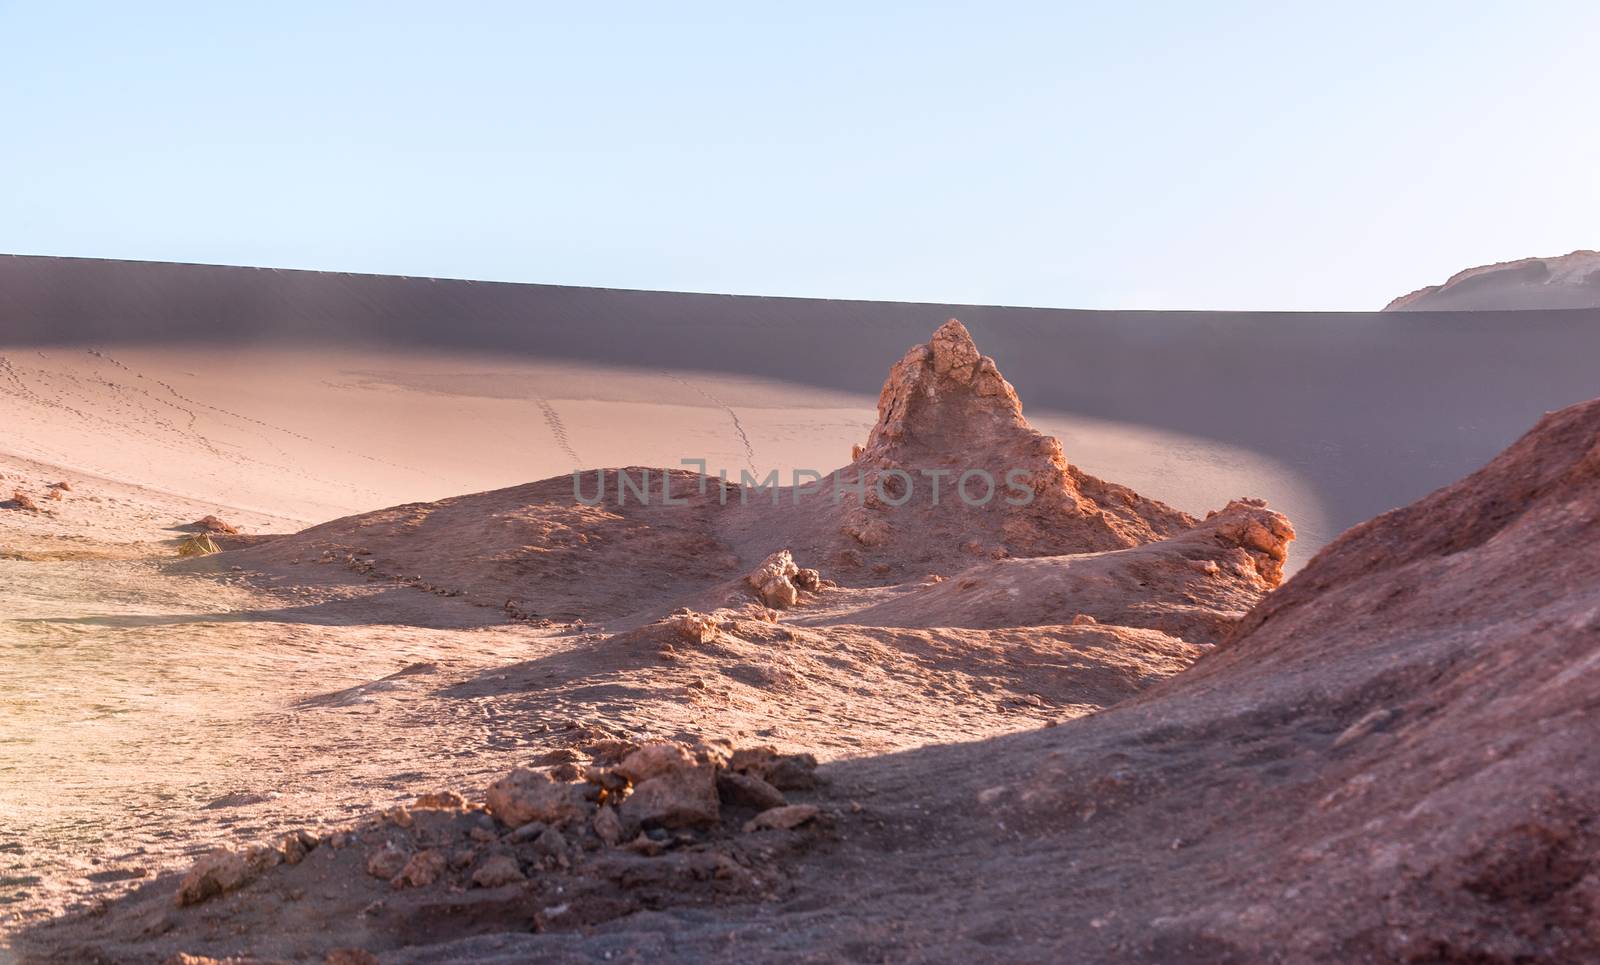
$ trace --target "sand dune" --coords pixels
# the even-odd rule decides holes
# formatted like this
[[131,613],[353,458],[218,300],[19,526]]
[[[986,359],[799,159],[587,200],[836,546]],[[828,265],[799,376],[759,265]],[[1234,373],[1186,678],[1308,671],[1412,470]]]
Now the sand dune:
[[1071,463],[1193,513],[1246,493],[1262,497],[1292,517],[1301,536],[1291,569],[1342,528],[1415,498],[1480,465],[1542,412],[1600,394],[1600,313],[1274,314],[1104,312],[734,297],[72,259],[0,257],[0,452],[306,524],[402,502],[513,485],[587,465],[671,465],[692,457],[738,469],[834,468],[870,428],[882,364],[950,314],[960,315],[1017,386],[1035,426],[1062,439]]

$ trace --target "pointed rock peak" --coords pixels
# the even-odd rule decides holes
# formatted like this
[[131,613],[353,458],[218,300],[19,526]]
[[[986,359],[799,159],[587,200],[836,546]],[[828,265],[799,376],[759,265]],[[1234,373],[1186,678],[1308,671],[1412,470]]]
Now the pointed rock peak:
[[928,346],[936,373],[944,374],[973,365],[982,357],[968,330],[959,320],[951,318],[936,330]]
[[947,447],[973,432],[992,432],[997,423],[1025,429],[1020,401],[991,358],[982,355],[964,324],[952,318],[937,329],[929,343],[915,346],[892,368],[879,396],[879,417],[866,446],[869,451],[900,443],[920,443],[927,446]]
[[[887,556],[915,554],[921,565],[947,551],[978,558],[1094,551],[1131,546],[1193,527],[1195,521],[1184,513],[1081,472],[1068,464],[1058,440],[1034,430],[1024,418],[1018,395],[960,322],[952,318],[936,330],[929,342],[914,346],[893,366],[880,394],[878,420],[865,445],[853,451],[852,468],[867,490],[844,514],[842,530],[858,549]],[[935,480],[945,479],[942,501]]]

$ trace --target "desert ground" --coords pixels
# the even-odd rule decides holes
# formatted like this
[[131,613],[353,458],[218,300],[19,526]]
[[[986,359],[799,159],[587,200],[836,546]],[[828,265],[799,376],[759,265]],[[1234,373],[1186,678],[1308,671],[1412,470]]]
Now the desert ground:
[[[271,961],[774,960],[941,961],[1574,960],[1600,953],[1595,737],[1600,449],[1600,311],[1301,315],[1107,313],[730,298],[48,259],[0,259],[0,498],[0,604],[0,954],[45,961],[168,961],[179,955]],[[973,466],[1023,470],[1030,503],[932,506],[854,495],[841,502],[737,485],[739,472],[849,469],[867,478]],[[617,502],[620,466],[679,488],[682,506]],[[607,467],[612,501],[577,503],[569,472]],[[219,517],[215,556],[176,555],[206,516]],[[728,488],[687,471],[686,458],[731,472]]]

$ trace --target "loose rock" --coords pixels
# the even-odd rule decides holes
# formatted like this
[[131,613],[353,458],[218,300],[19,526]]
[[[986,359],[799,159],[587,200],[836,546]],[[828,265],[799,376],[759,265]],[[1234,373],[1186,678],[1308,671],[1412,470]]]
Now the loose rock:
[[409,854],[390,843],[375,851],[369,857],[366,867],[369,875],[388,880],[400,874],[409,862]]
[[632,791],[622,803],[620,817],[627,823],[649,827],[684,828],[716,824],[720,814],[716,783],[716,764],[703,754],[695,755],[684,745],[674,741],[646,745],[625,758],[615,771],[635,783]]
[[610,807],[600,807],[593,818],[592,826],[596,834],[602,842],[608,846],[615,846],[621,839],[623,831],[620,819],[615,809]]
[[413,887],[422,887],[433,883],[446,871],[447,859],[443,853],[434,849],[428,849],[415,854],[392,880],[391,884],[396,888]]
[[509,827],[518,828],[533,821],[541,821],[552,825],[585,817],[593,806],[584,798],[584,785],[558,783],[545,773],[518,768],[489,787],[487,794],[488,812]]
[[209,853],[198,859],[181,881],[176,897],[178,906],[194,905],[239,888],[253,880],[262,869],[259,863],[251,861],[246,854],[223,848]]
[[761,778],[754,775],[724,770],[717,775],[717,787],[719,796],[725,803],[746,806],[764,810],[783,806],[787,803],[783,793]]
[[482,888],[494,888],[527,880],[515,859],[508,855],[496,855],[488,859],[472,876],[472,885]]
[[816,590],[820,585],[821,579],[817,570],[798,568],[789,550],[783,549],[770,555],[747,577],[747,581],[763,602],[769,607],[784,608],[792,607],[798,602],[801,589]]
[[757,815],[743,826],[743,830],[748,833],[764,830],[790,830],[815,819],[819,813],[817,806],[801,804],[772,808]]

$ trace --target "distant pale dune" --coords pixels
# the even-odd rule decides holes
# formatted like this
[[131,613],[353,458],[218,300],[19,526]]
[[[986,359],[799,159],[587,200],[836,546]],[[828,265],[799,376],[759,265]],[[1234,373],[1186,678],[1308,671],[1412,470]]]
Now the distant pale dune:
[[1459,272],[1440,285],[1426,287],[1395,299],[1386,306],[1385,311],[1473,311],[1593,308],[1600,307],[1600,251],[1580,250],[1558,257],[1537,257],[1474,267]]

